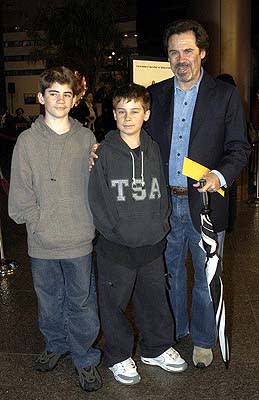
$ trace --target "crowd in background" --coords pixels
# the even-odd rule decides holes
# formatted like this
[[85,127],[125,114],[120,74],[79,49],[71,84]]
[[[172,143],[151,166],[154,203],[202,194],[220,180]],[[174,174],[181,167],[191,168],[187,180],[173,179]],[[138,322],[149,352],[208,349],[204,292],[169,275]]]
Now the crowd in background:
[[[101,84],[97,89],[93,90],[87,89],[85,93],[71,111],[70,116],[78,120],[82,125],[91,129],[95,136],[97,141],[101,142],[108,131],[115,128],[115,124],[112,111],[112,96],[114,89],[114,85],[112,81]],[[11,114],[7,107],[3,107],[0,112],[0,132],[5,135],[7,135],[12,138],[16,138],[23,130],[28,129],[38,116],[31,116],[27,115],[22,107],[17,108],[14,115]]]

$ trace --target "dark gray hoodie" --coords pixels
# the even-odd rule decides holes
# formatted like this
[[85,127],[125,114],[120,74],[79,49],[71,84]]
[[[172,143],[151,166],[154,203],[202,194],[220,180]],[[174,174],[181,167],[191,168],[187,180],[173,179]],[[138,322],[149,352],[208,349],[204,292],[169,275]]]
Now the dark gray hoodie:
[[9,199],[9,214],[12,219],[19,224],[26,223],[28,238],[28,252],[31,257],[47,259],[70,258],[80,257],[90,253],[92,249],[92,240],[94,236],[94,227],[88,201],[88,182],[89,178],[88,165],[88,157],[90,148],[95,141],[95,137],[89,129],[85,128],[76,120],[70,118],[71,128],[67,133],[59,135],[47,126],[41,115],[30,128],[22,133],[18,138],[13,153]]
[[168,217],[170,211],[167,191],[160,154],[159,147],[145,131],[141,130],[141,142],[139,156],[134,153],[121,138],[118,130],[109,132],[98,149],[98,158],[90,175],[89,190],[89,200],[94,219],[94,223],[99,232],[109,241],[133,248],[157,244],[165,237],[169,229]]

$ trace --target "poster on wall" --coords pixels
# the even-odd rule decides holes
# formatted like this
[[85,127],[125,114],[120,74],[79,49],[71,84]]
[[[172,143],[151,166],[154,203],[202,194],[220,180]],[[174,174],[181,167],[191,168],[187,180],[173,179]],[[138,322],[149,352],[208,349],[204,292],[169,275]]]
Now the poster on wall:
[[172,77],[173,75],[169,62],[165,59],[161,58],[145,57],[136,56],[131,58],[130,67],[130,76],[131,82],[142,85],[146,87],[161,81]]

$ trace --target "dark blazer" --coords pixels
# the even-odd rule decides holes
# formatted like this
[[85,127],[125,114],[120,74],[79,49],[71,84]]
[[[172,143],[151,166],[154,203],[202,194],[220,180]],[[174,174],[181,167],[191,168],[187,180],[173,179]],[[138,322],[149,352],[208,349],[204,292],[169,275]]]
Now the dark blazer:
[[[246,123],[242,104],[239,93],[235,87],[222,81],[214,79],[205,72],[200,84],[193,116],[190,137],[188,153],[189,158],[211,169],[215,169],[222,173],[229,188],[249,159],[250,147],[246,137]],[[174,102],[174,77],[148,87],[152,97],[151,117],[144,127],[148,132],[159,144],[168,182],[169,161],[172,133]],[[228,221],[228,189],[223,197],[216,192],[210,195],[211,217],[216,231],[221,231],[226,229]],[[194,181],[188,178],[188,189],[190,209],[193,223],[196,229],[200,231],[200,213],[202,206],[200,193],[192,185]]]

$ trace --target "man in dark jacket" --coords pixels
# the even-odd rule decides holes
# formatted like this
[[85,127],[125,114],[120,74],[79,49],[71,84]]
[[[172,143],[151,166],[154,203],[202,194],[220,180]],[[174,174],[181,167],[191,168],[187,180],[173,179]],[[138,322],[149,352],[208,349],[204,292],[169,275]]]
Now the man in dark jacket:
[[[201,66],[207,55],[209,44],[207,33],[199,23],[189,20],[181,20],[172,24],[165,32],[164,42],[174,77],[151,86],[150,91],[152,99],[151,117],[146,125],[146,130],[159,144],[168,184],[170,188],[172,205],[171,230],[167,237],[166,261],[169,277],[171,302],[176,324],[176,337],[179,339],[191,333],[193,345],[193,362],[196,367],[205,367],[211,364],[213,357],[212,349],[215,345],[217,337],[213,307],[209,294],[204,270],[205,254],[199,245],[201,237],[200,230],[200,213],[202,206],[199,192],[211,191],[210,200],[212,221],[218,234],[219,253],[222,257],[225,231],[228,223],[228,190],[247,162],[250,152],[250,148],[246,138],[246,125],[240,97],[236,88],[209,76]],[[203,188],[199,188],[199,184],[182,175],[183,160],[185,156],[207,167],[210,172],[204,176],[206,183]],[[194,273],[194,284],[192,294],[192,319],[190,324],[187,308],[187,277],[185,262],[188,247],[191,251]],[[225,189],[225,197],[216,192],[220,187]]]

